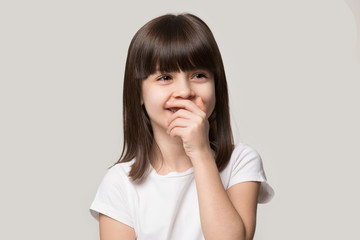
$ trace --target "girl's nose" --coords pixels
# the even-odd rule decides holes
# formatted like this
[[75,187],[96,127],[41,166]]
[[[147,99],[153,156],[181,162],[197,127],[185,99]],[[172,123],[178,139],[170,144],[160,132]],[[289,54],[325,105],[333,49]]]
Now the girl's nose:
[[185,80],[180,80],[176,86],[176,88],[173,95],[175,99],[176,98],[190,99],[193,98],[195,95],[195,93],[191,87],[190,83],[187,80],[183,79]]

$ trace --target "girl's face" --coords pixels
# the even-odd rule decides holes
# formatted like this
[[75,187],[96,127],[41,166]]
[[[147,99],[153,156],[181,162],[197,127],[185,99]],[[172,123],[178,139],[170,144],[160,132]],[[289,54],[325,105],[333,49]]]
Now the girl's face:
[[168,101],[185,100],[191,101],[195,103],[196,98],[200,97],[202,100],[206,109],[206,114],[208,118],[213,111],[215,106],[215,87],[213,74],[205,70],[194,70],[190,71],[185,71],[165,73],[156,72],[142,81],[142,104],[144,104],[151,121],[152,127],[154,132],[159,130],[166,131],[167,127],[167,121],[172,114],[178,110],[175,108],[170,108],[167,103]]

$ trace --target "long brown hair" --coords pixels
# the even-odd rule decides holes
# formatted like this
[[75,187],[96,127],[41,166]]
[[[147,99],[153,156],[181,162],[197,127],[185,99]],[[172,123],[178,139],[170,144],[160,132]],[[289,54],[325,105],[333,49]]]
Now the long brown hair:
[[149,158],[154,141],[152,128],[145,107],[141,104],[142,90],[142,81],[157,70],[161,72],[184,71],[192,70],[198,68],[208,70],[214,74],[216,103],[214,110],[209,119],[210,128],[209,133],[210,144],[215,153],[215,159],[219,172],[226,167],[233,150],[233,140],[230,122],[228,92],[225,73],[221,55],[216,42],[210,29],[201,19],[191,14],[184,14],[176,15],[168,14],[156,18],[145,24],[134,36],[129,47],[124,76],[123,95],[123,124],[124,140],[123,149],[120,159],[115,163],[128,162],[135,159],[129,174],[132,180],[141,180],[150,163]]

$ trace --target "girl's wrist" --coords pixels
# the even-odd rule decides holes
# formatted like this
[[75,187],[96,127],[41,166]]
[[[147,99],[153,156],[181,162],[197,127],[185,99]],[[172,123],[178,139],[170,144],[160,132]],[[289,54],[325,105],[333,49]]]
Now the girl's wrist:
[[203,150],[195,152],[191,154],[190,159],[194,167],[201,164],[211,162],[215,162],[215,160],[212,151],[210,147],[208,147]]

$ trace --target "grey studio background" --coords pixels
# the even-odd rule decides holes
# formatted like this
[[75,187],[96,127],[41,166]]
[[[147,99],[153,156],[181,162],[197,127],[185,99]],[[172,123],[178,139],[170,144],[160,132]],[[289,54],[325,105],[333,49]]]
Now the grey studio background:
[[210,26],[221,50],[229,82],[233,128],[236,142],[244,142],[257,149],[263,159],[268,179],[276,192],[275,198],[268,204],[259,206],[256,240],[337,239],[360,239],[359,227],[360,203],[359,184],[360,88],[360,0],[324,0],[194,1],[8,1],[0,2],[0,110],[0,152],[1,222],[0,239],[98,239],[98,224],[90,215],[88,210],[98,186],[108,167],[119,158],[122,146],[122,81],[127,49],[133,35],[147,21],[162,14],[188,12],[198,15]]

